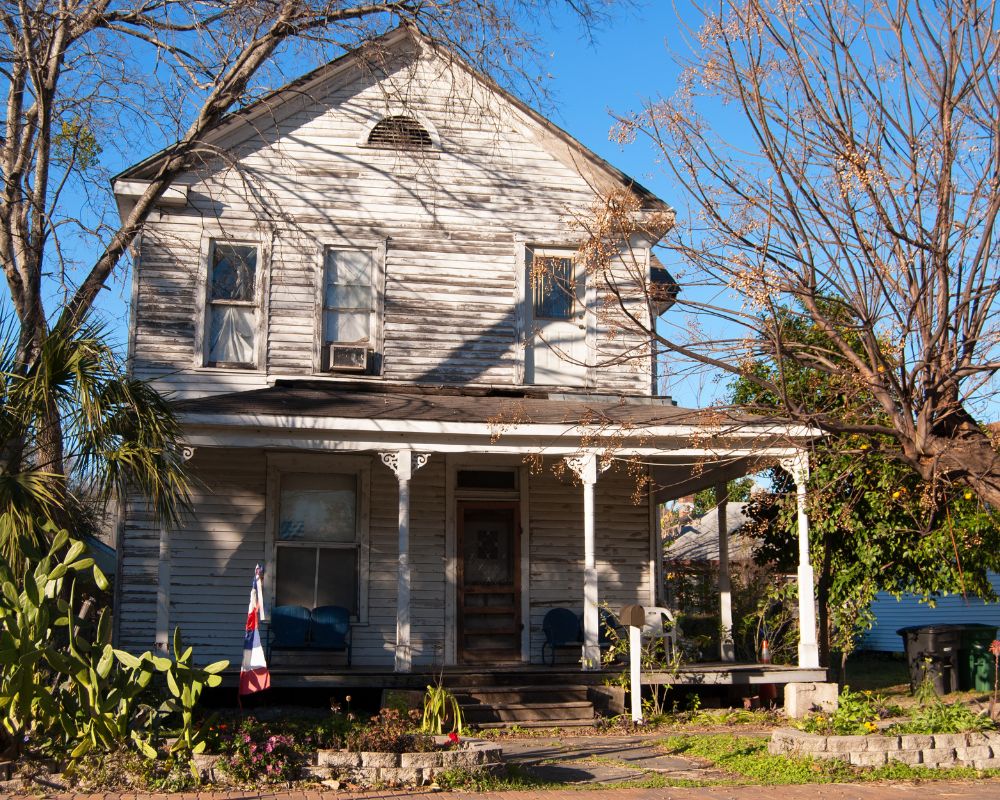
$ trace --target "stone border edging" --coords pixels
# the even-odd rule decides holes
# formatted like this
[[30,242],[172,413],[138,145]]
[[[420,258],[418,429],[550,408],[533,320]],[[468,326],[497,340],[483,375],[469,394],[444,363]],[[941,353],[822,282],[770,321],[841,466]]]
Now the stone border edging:
[[431,782],[436,775],[446,770],[458,768],[473,769],[483,769],[497,766],[502,763],[502,745],[482,740],[463,739],[458,748],[423,752],[392,753],[388,752],[353,752],[337,750],[318,750],[316,756],[316,768],[329,770],[333,778],[346,776],[369,783],[423,785]]
[[789,728],[783,728],[773,731],[768,747],[769,753],[777,755],[799,755],[817,758],[839,758],[856,766],[869,767],[882,766],[894,761],[909,765],[918,765],[932,768],[958,766],[968,766],[980,769],[1000,769],[1000,732],[983,732],[923,735],[914,734],[888,735],[823,736]]

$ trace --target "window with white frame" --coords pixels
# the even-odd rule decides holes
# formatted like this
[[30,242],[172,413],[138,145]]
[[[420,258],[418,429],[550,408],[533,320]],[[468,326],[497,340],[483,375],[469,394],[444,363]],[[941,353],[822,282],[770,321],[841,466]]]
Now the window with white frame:
[[328,249],[325,254],[323,308],[323,320],[324,342],[330,344],[362,344],[373,341],[373,278],[375,274],[375,254],[371,251]]
[[309,608],[327,605],[337,605],[348,609],[353,617],[359,617],[359,595],[361,580],[361,526],[359,510],[359,477],[357,473],[320,473],[286,472],[280,475],[278,522],[275,540],[275,605],[302,605]]
[[530,270],[532,289],[532,307],[534,320],[571,320],[577,315],[579,301],[578,297],[579,289],[574,258],[568,256],[539,255],[531,253]]
[[208,306],[206,363],[210,366],[254,368],[256,363],[257,296],[258,248],[254,245],[217,241],[212,243],[208,279]]

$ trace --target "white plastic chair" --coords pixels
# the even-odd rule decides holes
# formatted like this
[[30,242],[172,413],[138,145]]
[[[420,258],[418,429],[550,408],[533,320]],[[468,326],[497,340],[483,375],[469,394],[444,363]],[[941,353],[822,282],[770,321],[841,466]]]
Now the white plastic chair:
[[674,616],[670,610],[664,607],[647,607],[645,611],[645,623],[642,629],[642,637],[650,640],[662,639],[664,643],[664,651],[668,659],[674,659],[676,651],[678,633]]

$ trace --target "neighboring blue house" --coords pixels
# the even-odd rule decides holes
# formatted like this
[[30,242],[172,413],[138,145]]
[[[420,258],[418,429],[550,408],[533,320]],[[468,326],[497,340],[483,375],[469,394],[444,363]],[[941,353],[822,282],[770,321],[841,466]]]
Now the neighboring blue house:
[[[878,593],[872,607],[876,620],[874,627],[863,636],[860,649],[882,651],[903,652],[902,638],[897,635],[897,630],[906,626],[958,623],[982,623],[1000,626],[1000,603],[986,603],[978,598],[959,595],[950,595],[937,598],[935,607],[931,607],[925,602],[921,602],[915,595],[905,594],[898,601],[889,593]],[[1000,574],[990,573],[990,581],[995,591],[1000,596]]]

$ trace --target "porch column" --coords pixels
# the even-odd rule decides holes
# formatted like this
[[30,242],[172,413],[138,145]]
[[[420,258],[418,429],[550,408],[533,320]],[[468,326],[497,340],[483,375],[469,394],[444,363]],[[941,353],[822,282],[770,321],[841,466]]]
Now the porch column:
[[396,672],[410,672],[412,665],[412,659],[410,639],[410,591],[411,581],[409,555],[410,481],[414,472],[427,463],[431,454],[417,454],[409,450],[379,453],[382,462],[395,472],[398,482],[398,562],[396,639],[394,668]]
[[814,578],[809,555],[809,541],[808,518],[806,510],[806,494],[809,475],[809,458],[807,452],[801,451],[791,458],[782,459],[781,466],[793,477],[797,491],[797,509],[799,556],[798,575],[800,640],[798,650],[798,663],[800,667],[814,668],[819,666]]
[[599,641],[599,616],[598,612],[599,592],[595,550],[594,489],[599,471],[603,472],[607,468],[607,464],[599,464],[596,453],[591,451],[579,456],[565,458],[566,462],[583,484],[584,535],[584,596],[583,617],[584,639],[582,658],[582,666],[584,670],[595,670],[600,668],[601,660]]
[[727,516],[728,488],[726,484],[718,484],[715,488],[719,552],[718,583],[720,610],[720,657],[723,662],[735,661],[730,573],[729,568],[729,541]]
[[171,633],[170,628],[171,550],[170,531],[167,525],[161,524],[159,531],[159,554],[157,580],[156,605],[156,625],[154,647],[154,653],[159,656],[170,652]]

